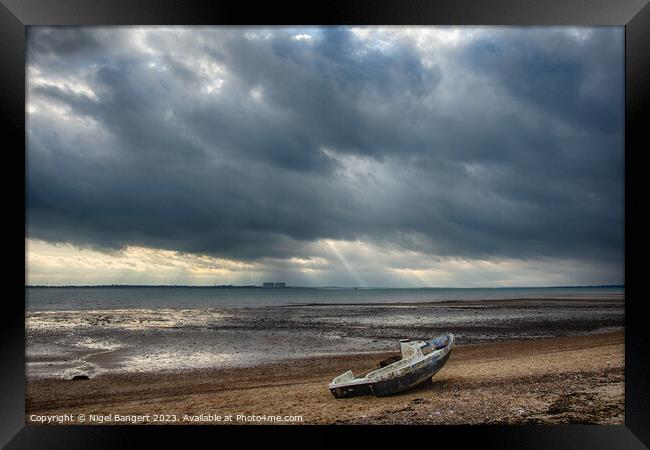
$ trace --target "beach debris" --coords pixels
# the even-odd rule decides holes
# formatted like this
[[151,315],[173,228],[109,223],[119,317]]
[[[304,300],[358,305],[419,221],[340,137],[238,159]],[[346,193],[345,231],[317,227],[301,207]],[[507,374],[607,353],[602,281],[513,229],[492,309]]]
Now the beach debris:
[[454,342],[454,335],[450,333],[445,333],[429,341],[411,341],[407,339],[400,340],[400,355],[387,358],[380,362],[380,369],[375,370],[362,377],[355,377],[351,369],[335,378],[329,385],[330,392],[337,398],[342,398],[373,394],[377,396],[385,396],[399,393],[431,380],[431,377],[441,369],[449,358]]

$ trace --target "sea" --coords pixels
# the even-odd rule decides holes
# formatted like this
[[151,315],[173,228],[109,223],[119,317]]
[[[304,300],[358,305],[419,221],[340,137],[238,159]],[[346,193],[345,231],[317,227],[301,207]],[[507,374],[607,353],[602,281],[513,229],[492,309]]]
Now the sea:
[[118,287],[26,287],[26,309],[30,311],[59,310],[76,310],[130,308],[207,308],[230,307],[258,307],[318,304],[426,303],[431,302],[511,299],[604,297],[621,296],[625,292],[623,287],[554,287],[506,288],[410,288],[406,289],[390,288],[294,288],[194,287]]
[[624,323],[624,287],[500,288],[457,288],[387,289],[383,288],[131,287],[116,287],[25,287],[27,378],[71,378],[77,375],[93,377],[114,373],[140,372],[155,373],[238,367],[281,362],[289,364],[296,358],[339,354],[396,351],[399,338],[428,339],[444,332],[454,332],[458,346],[512,339],[535,339],[557,336],[580,335],[622,330]]

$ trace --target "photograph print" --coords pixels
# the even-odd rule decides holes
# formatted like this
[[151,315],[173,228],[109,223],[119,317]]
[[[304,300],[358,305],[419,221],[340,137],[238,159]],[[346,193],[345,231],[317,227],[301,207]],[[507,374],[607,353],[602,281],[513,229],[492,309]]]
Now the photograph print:
[[624,129],[625,27],[369,26],[27,26],[26,41],[25,423],[53,425],[96,425],[509,424],[625,424]]

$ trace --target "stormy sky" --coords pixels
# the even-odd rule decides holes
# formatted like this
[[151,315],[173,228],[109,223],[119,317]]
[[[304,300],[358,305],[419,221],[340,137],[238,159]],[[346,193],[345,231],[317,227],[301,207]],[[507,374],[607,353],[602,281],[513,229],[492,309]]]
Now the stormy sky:
[[28,284],[258,284],[270,279],[306,286],[533,286],[613,284],[624,283],[624,30],[620,27],[577,28],[419,27],[248,27],[29,27],[27,39],[27,205],[26,267]]

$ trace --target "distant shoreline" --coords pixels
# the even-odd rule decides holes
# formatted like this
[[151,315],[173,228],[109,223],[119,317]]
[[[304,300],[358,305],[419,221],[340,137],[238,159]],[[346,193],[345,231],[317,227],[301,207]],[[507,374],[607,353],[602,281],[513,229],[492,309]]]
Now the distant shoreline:
[[506,306],[510,304],[520,304],[525,302],[539,306],[540,303],[564,303],[568,302],[579,303],[603,303],[620,302],[624,303],[624,296],[596,298],[592,297],[540,297],[520,298],[474,299],[460,300],[454,299],[434,301],[412,302],[360,302],[338,303],[299,303],[283,305],[277,307],[286,308],[313,307],[319,306],[328,307],[368,307],[372,306],[395,307],[423,307],[428,306],[451,307],[456,306],[469,307],[478,305],[485,306]]
[[259,285],[245,285],[241,286],[235,285],[123,285],[114,284],[110,285],[26,285],[25,288],[36,289],[43,289],[56,288],[65,289],[112,288],[116,289],[133,288],[141,288],[145,289],[156,288],[179,289],[177,288],[196,289],[263,289],[267,290],[276,289],[333,289],[366,290],[505,290],[528,289],[586,289],[619,288],[624,289],[626,285],[599,285],[555,286],[531,286],[509,287],[351,287],[329,286],[296,286],[266,287]]

